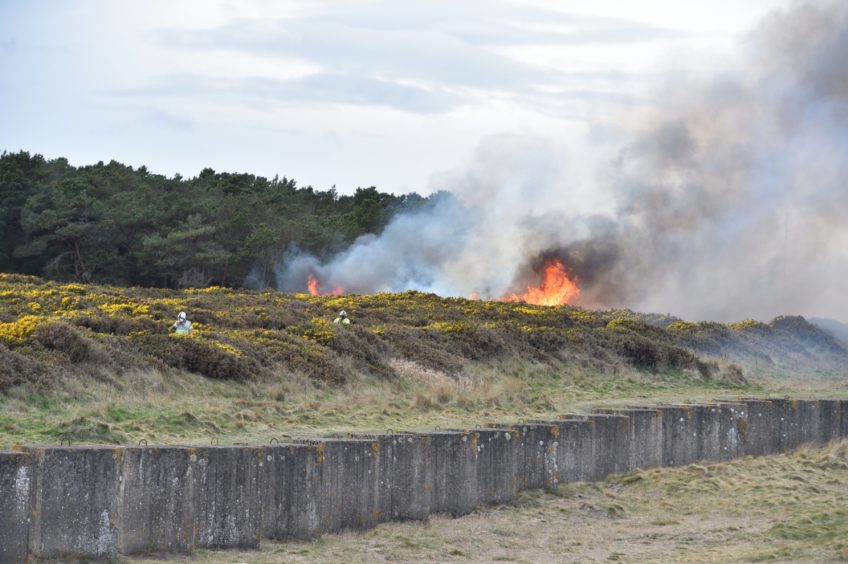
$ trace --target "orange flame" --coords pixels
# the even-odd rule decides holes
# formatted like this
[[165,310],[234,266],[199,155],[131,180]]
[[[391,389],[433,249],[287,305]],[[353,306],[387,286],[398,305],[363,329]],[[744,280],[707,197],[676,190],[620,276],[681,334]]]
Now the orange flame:
[[577,279],[569,276],[562,262],[553,258],[546,263],[542,283],[537,287],[528,286],[526,294],[515,294],[504,296],[501,300],[509,302],[522,301],[529,304],[551,306],[571,303],[579,297],[580,290],[577,284]]
[[336,285],[330,292],[320,292],[320,284],[316,276],[309,273],[307,281],[307,286],[309,294],[315,296],[341,296],[344,292],[343,287]]

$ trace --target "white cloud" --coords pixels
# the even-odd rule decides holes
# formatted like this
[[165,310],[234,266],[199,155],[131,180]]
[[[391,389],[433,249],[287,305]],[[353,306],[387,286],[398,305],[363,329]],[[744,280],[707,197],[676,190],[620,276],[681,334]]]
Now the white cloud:
[[[73,3],[39,0],[25,3],[0,2],[0,150],[24,149],[83,163],[113,158],[166,173],[196,174],[203,167],[286,175],[317,186],[353,190],[358,184],[375,184],[384,190],[427,190],[429,176],[466,160],[482,138],[502,132],[528,131],[571,144],[588,130],[609,132],[614,116],[652,103],[651,92],[667,50],[719,49],[728,35],[744,28],[768,3],[713,2],[706,8],[656,0],[634,3],[603,1],[588,4],[571,1],[390,1],[380,0],[309,1],[157,0],[141,3],[88,0]],[[595,142],[616,136],[594,136]]]

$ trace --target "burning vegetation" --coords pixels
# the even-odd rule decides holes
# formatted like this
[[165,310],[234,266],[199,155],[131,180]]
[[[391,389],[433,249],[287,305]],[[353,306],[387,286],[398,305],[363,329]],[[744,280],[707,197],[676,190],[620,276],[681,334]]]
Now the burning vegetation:
[[563,263],[557,259],[550,259],[544,266],[541,284],[536,287],[528,285],[526,292],[522,294],[513,294],[502,297],[502,301],[513,302],[523,302],[534,305],[551,306],[573,304],[580,294],[580,290],[576,277],[569,276]]
[[[546,261],[540,274],[541,279],[538,285],[527,284],[525,292],[507,294],[494,300],[506,302],[523,302],[531,305],[554,306],[574,304],[580,295],[580,290],[576,276],[570,274],[561,260],[553,258]],[[307,292],[313,296],[341,296],[347,292],[339,285],[333,285],[331,290],[326,290],[326,284],[320,282],[315,274],[310,273],[307,278]],[[468,298],[474,300],[479,299],[479,292],[472,292]]]
[[339,296],[345,293],[342,287],[337,285],[333,286],[332,290],[326,291],[322,291],[322,285],[314,274],[309,274],[307,281],[307,289],[309,294],[313,296]]

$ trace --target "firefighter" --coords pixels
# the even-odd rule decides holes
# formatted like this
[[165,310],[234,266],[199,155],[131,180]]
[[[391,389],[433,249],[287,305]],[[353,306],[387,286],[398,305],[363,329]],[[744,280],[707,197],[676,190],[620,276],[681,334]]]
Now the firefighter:
[[192,324],[187,318],[186,312],[179,312],[176,322],[172,325],[171,329],[175,331],[176,334],[181,335],[190,334],[192,330]]
[[351,323],[346,312],[347,311],[342,310],[339,314],[339,316],[334,320],[334,324],[349,325]]

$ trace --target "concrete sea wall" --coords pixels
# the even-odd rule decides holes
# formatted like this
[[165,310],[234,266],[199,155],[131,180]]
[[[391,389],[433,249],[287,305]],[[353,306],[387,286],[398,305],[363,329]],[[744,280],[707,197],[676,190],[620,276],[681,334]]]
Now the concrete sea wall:
[[598,409],[589,414],[566,414],[553,419],[429,433],[358,434],[344,439],[320,439],[262,446],[49,447],[0,452],[0,564],[38,560],[108,560],[120,555],[151,553],[189,553],[195,548],[256,548],[264,540],[310,539],[325,533],[370,529],[385,521],[426,519],[431,514],[465,515],[481,504],[509,503],[522,488],[554,488],[558,483],[599,480],[638,468],[684,465],[700,461],[723,461],[746,455],[760,456],[789,451],[805,444],[821,444],[848,435],[848,400],[743,399],[694,404]]

